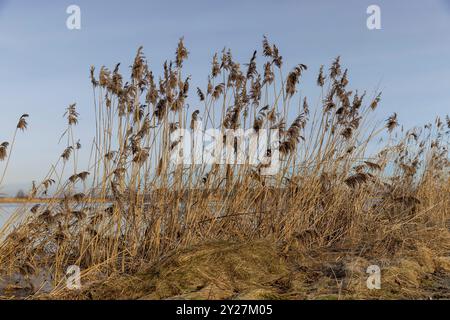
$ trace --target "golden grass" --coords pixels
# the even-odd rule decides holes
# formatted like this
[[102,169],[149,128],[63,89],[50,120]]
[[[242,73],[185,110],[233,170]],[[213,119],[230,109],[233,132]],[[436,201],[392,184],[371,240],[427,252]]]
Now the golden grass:
[[[0,198],[0,203],[9,204],[21,204],[40,203],[51,203],[60,202],[64,200],[63,198],[23,198],[7,197],[3,197],[5,198]],[[88,198],[84,200],[87,202],[100,203],[107,203],[109,199],[101,198]]]

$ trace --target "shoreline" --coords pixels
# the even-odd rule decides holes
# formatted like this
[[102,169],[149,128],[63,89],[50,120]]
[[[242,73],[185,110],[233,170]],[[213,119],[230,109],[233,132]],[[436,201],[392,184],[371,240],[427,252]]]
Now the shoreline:
[[[33,203],[49,203],[56,202],[64,200],[64,198],[22,198],[7,197],[3,198],[0,198],[0,204],[14,204]],[[96,198],[87,198],[82,200],[85,202],[106,203],[112,201],[108,199]],[[76,200],[70,199],[67,200],[70,201],[74,201]]]

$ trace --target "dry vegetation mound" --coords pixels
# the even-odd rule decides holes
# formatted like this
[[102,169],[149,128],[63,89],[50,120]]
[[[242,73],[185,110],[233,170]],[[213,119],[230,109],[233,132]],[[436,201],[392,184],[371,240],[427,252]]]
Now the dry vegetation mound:
[[251,243],[216,242],[205,244],[176,253],[164,259],[161,263],[134,274],[116,274],[101,280],[97,280],[87,285],[80,291],[63,291],[54,296],[45,296],[60,299],[234,299],[403,299],[407,298],[422,299],[450,298],[450,257],[434,257],[435,255],[430,249],[423,247],[388,261],[380,259],[376,262],[382,264],[382,288],[378,290],[369,290],[366,285],[367,274],[365,269],[374,262],[360,256],[356,256],[348,249],[301,251],[292,247],[287,252],[268,241],[258,241]]

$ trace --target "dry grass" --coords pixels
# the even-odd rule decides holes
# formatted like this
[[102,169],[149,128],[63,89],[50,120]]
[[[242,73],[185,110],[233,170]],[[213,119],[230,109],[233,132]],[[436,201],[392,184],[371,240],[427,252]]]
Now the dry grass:
[[[380,102],[381,92],[370,97],[349,87],[348,71],[342,69],[339,57],[332,63],[327,74],[322,66],[316,81],[322,93],[317,107],[311,110],[307,99],[296,94],[307,66],[299,64],[283,78],[283,61],[278,49],[265,38],[263,43],[264,65],[259,71],[256,51],[244,68],[233,60],[230,50],[214,56],[206,89],[196,88],[197,102],[204,106],[198,110],[189,110],[187,106],[190,76],[183,75],[182,67],[189,54],[181,39],[173,62],[165,62],[163,75],[156,81],[140,47],[132,65],[130,80],[124,81],[118,65],[111,71],[103,66],[98,74],[91,68],[96,124],[96,133],[87,170],[79,170],[78,155],[81,145],[74,134],[79,117],[74,103],[66,109],[67,127],[62,138],[67,139],[67,146],[42,182],[30,190],[30,199],[53,193],[56,199],[27,211],[19,210],[1,230],[0,269],[4,277],[21,274],[23,284],[42,270],[50,270],[53,298],[302,298],[427,298],[427,277],[448,276],[450,188],[448,151],[450,118],[406,131],[400,128],[396,112],[380,128],[373,123],[372,114]],[[201,117],[204,126],[223,129],[278,128],[281,134],[279,143],[269,149],[278,148],[282,158],[280,171],[274,176],[261,176],[262,165],[170,165],[169,152],[177,145],[168,138],[173,129],[196,126]],[[383,292],[369,292],[365,286],[365,270],[369,264],[379,264],[385,274]],[[80,265],[85,286],[81,292],[69,292],[64,286],[66,267]],[[8,162],[15,135],[12,144],[0,145],[0,159]],[[39,298],[44,291],[30,285],[25,293]],[[368,152],[382,136],[384,142],[373,155]],[[27,128],[25,115],[20,118],[16,131]],[[91,199],[109,199],[108,207]]]

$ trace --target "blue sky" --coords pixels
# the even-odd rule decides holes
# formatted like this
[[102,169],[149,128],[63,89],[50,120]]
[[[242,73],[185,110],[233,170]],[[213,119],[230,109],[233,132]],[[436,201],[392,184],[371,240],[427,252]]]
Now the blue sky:
[[[450,0],[406,1],[402,0],[278,1],[259,0],[195,1],[113,1],[102,0],[90,1],[74,0],[44,1],[0,0],[0,141],[9,141],[19,116],[23,113],[30,113],[30,129],[18,137],[3,191],[11,190],[40,179],[64,148],[63,142],[58,145],[59,137],[66,127],[62,116],[67,105],[76,101],[81,117],[77,132],[87,153],[94,134],[92,92],[88,78],[90,65],[113,67],[119,61],[124,67],[130,64],[138,46],[142,45],[152,68],[158,72],[163,61],[172,58],[177,41],[182,35],[191,54],[185,68],[193,77],[191,88],[205,83],[212,55],[226,46],[231,48],[237,60],[246,63],[255,49],[259,49],[263,33],[280,48],[288,70],[299,62],[309,66],[302,90],[313,102],[317,98],[314,83],[320,64],[328,64],[336,55],[341,55],[343,64],[350,69],[351,86],[371,93],[378,88],[383,91],[383,98],[378,113],[381,120],[396,110],[399,114],[400,123],[408,127],[431,121],[438,115],[445,115],[450,109]],[[368,30],[366,26],[366,9],[372,3],[381,7],[382,30]],[[81,9],[81,30],[70,31],[66,27],[66,7],[76,3]]]

